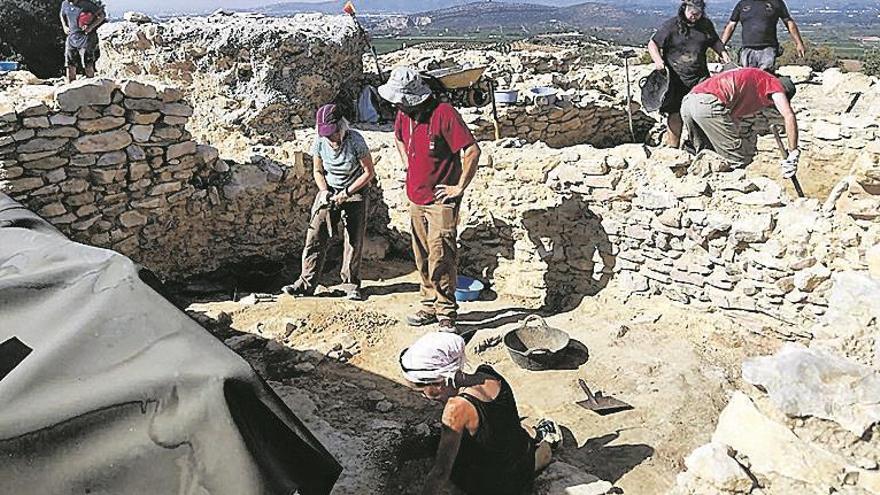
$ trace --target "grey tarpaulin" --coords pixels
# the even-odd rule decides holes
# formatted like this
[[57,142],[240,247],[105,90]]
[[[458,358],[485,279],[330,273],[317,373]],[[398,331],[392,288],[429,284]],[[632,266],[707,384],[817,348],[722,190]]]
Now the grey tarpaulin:
[[177,495],[328,494],[342,468],[244,360],[140,280],[137,264],[115,252],[73,243],[32,212],[0,193],[0,494],[173,494]]

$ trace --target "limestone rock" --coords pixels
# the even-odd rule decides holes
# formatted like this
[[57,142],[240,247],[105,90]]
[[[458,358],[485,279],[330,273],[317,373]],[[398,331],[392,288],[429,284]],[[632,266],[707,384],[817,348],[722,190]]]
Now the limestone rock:
[[712,441],[731,446],[737,452],[747,457],[750,462],[749,471],[756,475],[774,474],[821,487],[827,492],[835,485],[844,468],[837,457],[802,440],[784,425],[776,422],[761,413],[749,397],[741,392],[736,392],[720,415],[717,428],[712,437]]
[[153,23],[153,20],[149,16],[145,14],[140,12],[128,11],[123,14],[123,19],[128,22],[131,22],[137,24],[146,24]]
[[825,352],[806,348],[798,344],[786,344],[773,356],[752,358],[743,363],[743,380],[766,389],[773,403],[791,417],[813,416],[834,421],[860,438],[867,429],[880,421],[880,373],[865,366]]
[[676,196],[669,192],[646,189],[642,189],[637,192],[636,196],[633,200],[633,205],[646,209],[653,210],[661,210],[675,207],[678,203]]
[[796,273],[794,277],[794,284],[796,288],[804,292],[811,292],[821,283],[830,278],[831,272],[826,266],[819,264],[807,268]]
[[813,71],[810,66],[796,65],[792,65],[788,66],[783,66],[778,68],[776,72],[781,76],[789,76],[795,84],[798,84],[810,81],[813,76]]
[[685,465],[689,473],[709,483],[716,488],[725,492],[742,493],[749,493],[753,487],[754,483],[745,470],[734,458],[728,446],[716,442],[712,442],[695,449],[685,460]]
[[880,244],[878,244],[866,250],[865,257],[869,272],[874,279],[880,280]]
[[112,91],[116,88],[116,84],[112,81],[108,79],[81,79],[60,87],[56,92],[55,98],[60,108],[64,111],[73,112],[84,106],[97,105],[109,105],[111,102]]
[[537,495],[605,495],[613,489],[613,485],[590,474],[572,465],[557,460],[549,465],[536,480],[534,492]]
[[86,153],[102,153],[112,151],[121,150],[132,144],[132,138],[130,134],[123,130],[118,130],[97,134],[84,136],[74,141],[74,145],[79,152]]
[[756,243],[765,242],[768,238],[774,227],[773,217],[768,214],[747,214],[741,216],[734,222],[731,228],[731,232],[733,236],[737,241],[747,243]]
[[153,99],[158,97],[157,87],[132,80],[128,80],[123,82],[120,88],[122,92],[126,97],[133,98],[140,98]]

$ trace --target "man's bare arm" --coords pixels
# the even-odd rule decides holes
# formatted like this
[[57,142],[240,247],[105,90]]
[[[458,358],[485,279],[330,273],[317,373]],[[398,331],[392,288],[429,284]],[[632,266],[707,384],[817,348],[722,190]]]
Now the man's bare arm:
[[395,138],[396,147],[398,151],[401,161],[405,168],[408,168],[408,161],[406,145],[401,141]]
[[785,21],[786,27],[790,34],[798,52],[799,56],[803,58],[805,55],[805,45],[796,22],[791,18]]
[[771,97],[775,107],[784,119],[786,135],[788,143],[788,151],[797,150],[799,141],[797,120],[794,112],[787,97],[784,93],[773,93]]
[[654,63],[656,70],[663,70],[665,66],[665,62],[664,62],[659,48],[652,38],[648,43],[647,48],[650,56]]
[[721,43],[725,45],[729,42],[733,35],[735,31],[738,23],[734,21],[730,21],[725,27],[723,32],[721,36]]

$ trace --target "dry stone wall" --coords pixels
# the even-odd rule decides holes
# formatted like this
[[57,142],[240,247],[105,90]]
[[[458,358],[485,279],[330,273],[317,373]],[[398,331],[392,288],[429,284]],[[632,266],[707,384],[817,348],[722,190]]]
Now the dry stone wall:
[[[644,142],[648,133],[657,122],[640,110],[637,105],[633,104],[633,134],[630,133],[629,122],[625,104],[597,91],[584,91],[575,96],[567,95],[564,100],[552,105],[522,104],[498,107],[500,131],[502,138],[514,137],[530,143],[543,142],[554,148],[560,148],[582,144],[603,148],[629,142]],[[481,140],[494,140],[494,125],[489,108],[474,112],[463,111],[463,116],[472,127],[477,138]]]
[[339,97],[343,101],[349,101],[356,95],[363,70],[361,55],[365,50],[365,42],[348,16],[328,16],[316,14],[302,14],[291,17],[273,18],[250,14],[221,14],[205,17],[178,18],[159,24],[112,23],[101,27],[102,55],[98,67],[99,73],[115,78],[146,78],[182,87],[197,110],[192,120],[192,130],[200,139],[219,140],[232,132],[251,137],[264,137],[271,141],[293,139],[295,127],[312,125],[315,108]]
[[277,259],[296,252],[302,244],[312,195],[311,181],[304,181],[305,171],[302,155],[291,156],[287,163],[256,155],[249,163],[233,163],[220,159],[216,149],[195,143],[185,127],[193,108],[182,99],[181,90],[128,80],[90,79],[57,88],[49,86],[29,87],[29,94],[43,93],[43,99],[27,100],[0,97],[0,189],[51,222],[74,240],[117,250],[157,272],[161,277],[179,279],[253,257]]
[[[877,255],[880,229],[875,217],[824,209],[821,200],[791,199],[773,179],[749,176],[743,170],[729,171],[720,157],[708,151],[695,158],[680,150],[647,148],[633,143],[603,150],[584,145],[555,150],[539,143],[527,145],[511,139],[485,144],[480,170],[465,199],[462,210],[460,267],[463,274],[489,279],[497,293],[554,309],[574,308],[581,298],[596,293],[612,283],[628,294],[662,295],[678,303],[741,314],[758,313],[772,317],[781,324],[755,330],[791,340],[812,337],[809,324],[829,310],[829,295],[835,273],[852,270],[866,271]],[[408,231],[402,169],[391,145],[377,151],[384,156],[379,172],[394,230]],[[864,163],[877,164],[880,159],[880,143],[873,141],[862,151]],[[869,198],[877,205],[880,195]]]

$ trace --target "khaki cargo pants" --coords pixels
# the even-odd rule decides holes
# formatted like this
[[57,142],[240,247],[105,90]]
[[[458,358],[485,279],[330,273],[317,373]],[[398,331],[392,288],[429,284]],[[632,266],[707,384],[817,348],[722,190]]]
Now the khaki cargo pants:
[[348,291],[362,286],[359,274],[367,224],[366,217],[369,204],[365,195],[358,194],[333,209],[323,208],[315,211],[310,222],[302,255],[302,267],[299,283],[310,290],[314,290],[317,277],[322,271],[327,250],[331,236],[327,229],[328,218],[334,232],[342,222],[343,227],[343,253],[340,274],[343,290]]
[[723,106],[716,96],[709,94],[688,93],[683,100],[681,110],[681,117],[687,134],[696,150],[712,149],[726,160],[735,168],[740,168],[750,164],[755,153],[751,140],[742,138],[739,127],[730,115],[730,110]]
[[458,306],[455,299],[455,293],[457,273],[457,228],[460,207],[459,202],[424,205],[410,204],[413,252],[416,266],[421,278],[421,303],[424,310],[440,317],[456,319]]

